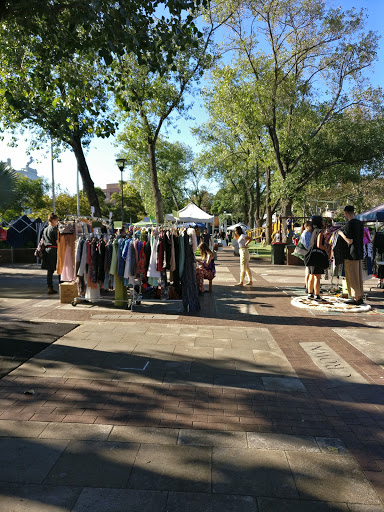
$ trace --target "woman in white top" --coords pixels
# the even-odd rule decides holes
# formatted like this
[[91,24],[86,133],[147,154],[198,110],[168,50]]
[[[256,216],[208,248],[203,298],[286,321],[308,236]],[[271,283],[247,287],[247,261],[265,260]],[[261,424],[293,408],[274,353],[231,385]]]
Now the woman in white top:
[[244,281],[245,273],[247,273],[249,281],[246,285],[252,285],[252,275],[250,270],[249,263],[250,258],[248,246],[251,240],[251,238],[243,233],[241,226],[236,226],[234,233],[234,237],[237,241],[239,247],[240,257],[240,281],[236,286],[244,286]]

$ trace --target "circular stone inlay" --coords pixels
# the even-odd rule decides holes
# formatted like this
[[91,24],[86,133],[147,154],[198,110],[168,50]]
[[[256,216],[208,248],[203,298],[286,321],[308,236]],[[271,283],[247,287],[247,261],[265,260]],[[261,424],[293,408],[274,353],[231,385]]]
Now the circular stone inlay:
[[296,297],[291,300],[291,304],[296,307],[302,308],[306,308],[316,310],[346,313],[359,313],[366,312],[371,310],[371,306],[367,304],[363,304],[359,306],[348,304],[341,298],[328,295],[324,295],[322,298],[322,302],[318,302],[312,299],[309,299],[305,296]]

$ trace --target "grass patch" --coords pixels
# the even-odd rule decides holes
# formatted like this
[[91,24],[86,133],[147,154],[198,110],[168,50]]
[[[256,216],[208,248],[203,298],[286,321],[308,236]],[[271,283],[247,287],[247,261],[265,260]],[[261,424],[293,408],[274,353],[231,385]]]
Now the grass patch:
[[271,259],[271,245],[267,245],[263,246],[259,243],[253,241],[249,244],[248,248],[250,249],[250,253],[251,259]]

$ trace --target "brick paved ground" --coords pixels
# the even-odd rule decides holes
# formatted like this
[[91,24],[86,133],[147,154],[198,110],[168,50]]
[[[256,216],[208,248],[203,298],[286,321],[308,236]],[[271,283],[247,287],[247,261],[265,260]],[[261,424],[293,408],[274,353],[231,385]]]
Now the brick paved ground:
[[[165,306],[142,304],[133,313],[111,307],[60,305],[56,299],[26,299],[0,311],[0,319],[10,321],[15,318],[78,322],[80,326],[31,360],[0,380],[0,431],[4,439],[33,439],[37,447],[47,446],[47,439],[55,439],[57,455],[36,477],[0,475],[0,479],[15,486],[14,495],[20,497],[19,483],[49,486],[44,490],[63,485],[72,490],[63,510],[86,510],[85,497],[94,504],[100,499],[89,487],[128,487],[131,494],[109,495],[115,507],[104,510],[126,510],[117,505],[129,497],[144,505],[137,492],[148,488],[154,501],[147,510],[185,510],[186,499],[197,505],[187,510],[211,510],[214,505],[225,511],[322,510],[378,511],[384,509],[367,484],[368,479],[379,497],[384,501],[384,396],[383,391],[384,371],[379,358],[368,358],[364,343],[358,349],[341,335],[346,330],[358,337],[363,331],[374,342],[384,338],[383,296],[373,293],[371,314],[326,315],[290,306],[290,287],[298,284],[303,270],[253,263],[254,287],[234,288],[239,275],[238,261],[228,249],[220,253],[213,294],[204,296],[200,314],[180,314],[177,304]],[[71,444],[85,441],[135,446],[139,443],[125,481],[114,486],[95,479],[92,483],[74,471],[73,478],[59,479],[74,452],[90,458],[88,450]],[[161,457],[171,457],[167,466],[173,468],[181,451],[196,464],[201,456],[201,471],[209,476],[185,475],[186,484],[176,469],[172,480],[160,481],[143,472],[144,458],[152,455],[156,475],[167,473],[161,465]],[[331,370],[321,369],[304,348],[311,342],[326,344],[338,358]],[[248,459],[250,452],[261,468],[275,468],[265,482]],[[168,445],[168,451],[156,455],[145,452],[153,445]],[[287,485],[286,493],[269,487],[274,480]],[[223,446],[230,446],[232,450],[220,452]],[[25,445],[11,446],[11,452]],[[164,507],[161,492],[166,492]],[[33,388],[34,394],[24,394]]]

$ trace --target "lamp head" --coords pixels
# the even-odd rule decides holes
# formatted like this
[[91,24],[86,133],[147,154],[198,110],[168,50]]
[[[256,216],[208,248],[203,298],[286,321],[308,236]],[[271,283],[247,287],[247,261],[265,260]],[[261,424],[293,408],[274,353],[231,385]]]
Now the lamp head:
[[124,170],[126,163],[126,159],[122,158],[117,158],[116,161],[117,165],[122,173],[123,169]]

